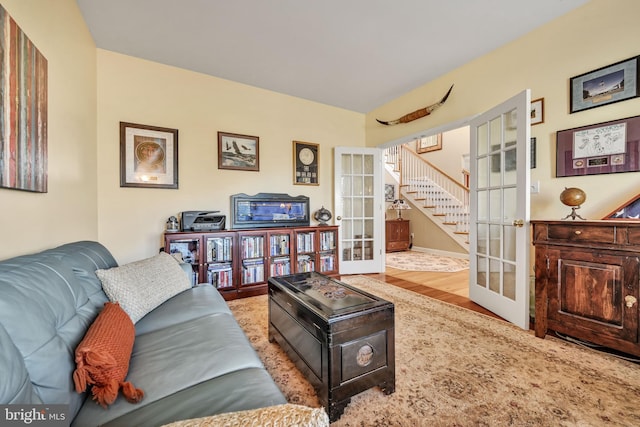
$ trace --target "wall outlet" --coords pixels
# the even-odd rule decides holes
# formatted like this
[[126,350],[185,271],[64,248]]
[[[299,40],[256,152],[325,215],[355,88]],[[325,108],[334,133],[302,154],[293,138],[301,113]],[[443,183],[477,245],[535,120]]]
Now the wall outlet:
[[410,236],[413,240],[414,236],[414,233],[410,233]]
[[540,191],[540,181],[538,180],[539,181],[531,182],[530,187],[530,193],[532,194],[539,193]]

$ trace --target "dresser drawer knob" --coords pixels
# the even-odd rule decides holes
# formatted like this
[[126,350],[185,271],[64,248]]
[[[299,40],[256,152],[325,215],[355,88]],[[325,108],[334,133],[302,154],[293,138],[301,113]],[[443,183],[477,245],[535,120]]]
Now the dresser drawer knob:
[[582,231],[581,230],[577,230],[573,233],[576,235],[581,235],[582,233]]
[[632,308],[635,304],[637,301],[637,300],[634,296],[628,295],[626,296],[625,297],[625,301],[627,308]]

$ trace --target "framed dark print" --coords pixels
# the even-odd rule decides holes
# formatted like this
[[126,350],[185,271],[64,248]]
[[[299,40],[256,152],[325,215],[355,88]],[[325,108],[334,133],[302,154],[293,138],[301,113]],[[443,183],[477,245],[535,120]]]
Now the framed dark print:
[[531,101],[531,113],[530,111],[531,119],[530,124],[533,125],[544,123],[544,98],[540,98],[535,100]]
[[433,135],[426,137],[421,137],[416,140],[416,153],[420,154],[433,151],[440,150],[442,149],[442,135],[440,132],[439,134]]
[[395,200],[395,185],[393,184],[385,184],[385,201],[392,202]]
[[232,133],[218,132],[218,169],[224,169],[254,171],[259,171],[259,137]]
[[556,177],[591,175],[640,171],[640,116],[605,122],[556,132]]
[[638,88],[639,84],[638,63],[640,56],[636,56],[572,78],[570,80],[570,113],[577,112],[637,97],[639,96]]
[[120,187],[127,187],[178,189],[178,130],[160,127],[120,122]]
[[537,162],[537,146],[536,141],[537,143],[536,137],[531,137],[530,140],[530,167],[531,169],[536,168]]
[[299,185],[319,185],[319,144],[297,141],[293,141],[293,146],[294,184]]

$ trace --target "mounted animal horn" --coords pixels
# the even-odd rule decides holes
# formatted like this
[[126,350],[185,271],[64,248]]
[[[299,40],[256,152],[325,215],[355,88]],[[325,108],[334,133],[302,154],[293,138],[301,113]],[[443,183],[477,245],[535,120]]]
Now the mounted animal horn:
[[426,116],[430,115],[434,111],[444,104],[451,92],[454,85],[451,86],[443,98],[438,102],[403,116],[398,119],[390,121],[384,121],[377,119],[376,120],[380,123],[384,125],[394,125],[402,123],[407,123]]

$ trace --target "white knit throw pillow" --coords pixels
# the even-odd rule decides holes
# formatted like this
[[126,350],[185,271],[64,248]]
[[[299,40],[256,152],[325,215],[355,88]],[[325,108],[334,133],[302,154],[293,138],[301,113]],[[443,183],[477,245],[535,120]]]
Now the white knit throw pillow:
[[148,313],[168,299],[191,287],[190,281],[176,259],[167,253],[161,252],[156,256],[109,269],[96,270],[96,274],[101,281],[103,289],[110,301],[119,303],[122,308],[131,318],[134,324]]

